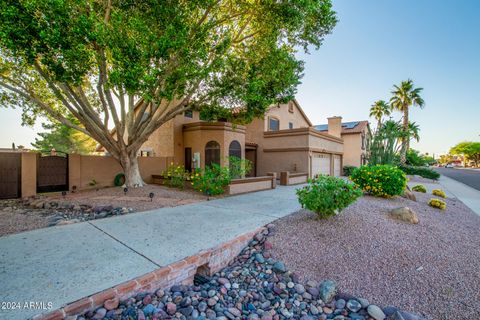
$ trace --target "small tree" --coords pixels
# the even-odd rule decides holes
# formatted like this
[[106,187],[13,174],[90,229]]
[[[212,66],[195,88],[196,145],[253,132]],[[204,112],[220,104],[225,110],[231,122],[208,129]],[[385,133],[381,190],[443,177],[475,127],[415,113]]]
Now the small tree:
[[378,100],[371,106],[370,111],[370,117],[372,117],[377,120],[377,131],[382,125],[382,121],[384,116],[389,116],[391,113],[391,107],[388,103],[383,100]]
[[456,145],[450,149],[449,153],[452,155],[463,155],[465,159],[466,160],[470,160],[474,162],[476,167],[478,167],[480,162],[480,142],[461,142]]
[[[97,142],[87,135],[61,123],[54,120],[52,123],[42,123],[42,126],[47,132],[38,133],[39,138],[35,138],[35,142],[31,145],[40,151],[48,151],[53,149],[67,153],[88,154],[93,153],[96,148]],[[73,123],[80,126],[79,122],[75,117],[68,115],[65,117]]]
[[[330,0],[282,1],[215,0],[195,1],[142,1],[96,0],[86,1],[64,0],[5,0],[0,3],[0,100],[3,106],[22,107],[26,120],[33,121],[38,114],[46,115],[95,139],[120,163],[124,170],[127,186],[144,185],[138,167],[137,156],[138,150],[154,131],[176,116],[188,110],[214,110],[209,113],[213,119],[219,111],[229,116],[241,106],[241,112],[235,114],[235,119],[240,122],[262,115],[272,103],[285,102],[293,97],[303,70],[303,62],[297,59],[295,53],[300,48],[319,47],[325,37],[334,27],[336,19]],[[66,117],[69,112],[82,124],[77,125]]]

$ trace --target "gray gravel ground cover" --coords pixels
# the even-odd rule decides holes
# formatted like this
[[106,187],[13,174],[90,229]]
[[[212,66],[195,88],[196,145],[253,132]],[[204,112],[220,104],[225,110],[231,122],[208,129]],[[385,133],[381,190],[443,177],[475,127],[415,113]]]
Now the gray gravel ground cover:
[[[282,260],[305,280],[310,279],[334,279],[346,293],[363,297],[379,305],[393,305],[405,310],[421,314],[431,319],[480,319],[480,218],[461,202],[456,199],[445,199],[448,208],[444,211],[429,207],[427,203],[432,195],[415,192],[417,203],[403,198],[386,199],[367,196],[361,198],[339,215],[326,220],[315,220],[314,214],[306,210],[298,212],[276,221],[277,231],[271,239],[274,257]],[[420,224],[414,225],[392,220],[386,217],[387,210],[402,206],[408,206],[416,212],[420,220]]]

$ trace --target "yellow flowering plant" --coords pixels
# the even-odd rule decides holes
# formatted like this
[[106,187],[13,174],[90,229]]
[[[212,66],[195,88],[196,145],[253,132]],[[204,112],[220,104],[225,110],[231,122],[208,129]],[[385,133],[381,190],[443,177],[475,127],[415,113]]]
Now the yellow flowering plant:
[[189,172],[185,170],[184,166],[182,165],[176,165],[172,162],[162,174],[164,178],[164,184],[170,187],[178,188],[183,190],[185,185],[185,180],[189,180],[190,176]]
[[358,186],[366,193],[373,196],[384,197],[390,197],[402,194],[406,186],[407,179],[405,173],[396,167],[388,165],[376,165],[374,166],[363,166],[355,169],[350,178]]

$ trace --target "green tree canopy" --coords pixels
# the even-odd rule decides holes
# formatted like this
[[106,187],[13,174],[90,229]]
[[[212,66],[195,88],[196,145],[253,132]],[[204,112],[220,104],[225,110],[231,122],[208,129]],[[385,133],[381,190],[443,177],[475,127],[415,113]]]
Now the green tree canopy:
[[450,149],[449,153],[452,155],[462,155],[468,160],[474,161],[476,167],[477,166],[478,166],[480,162],[480,142],[461,142],[456,145]]
[[[44,132],[38,133],[39,138],[35,138],[35,142],[31,145],[38,150],[43,151],[49,151],[52,149],[66,153],[89,154],[93,153],[97,147],[97,142],[87,135],[61,123],[56,121],[49,123],[43,123],[42,127],[48,131]],[[71,115],[67,115],[67,119],[73,123],[80,126],[82,126],[77,119]]]
[[[145,0],[133,1],[111,0],[5,0],[0,3],[0,98],[2,105],[22,107],[26,121],[32,122],[38,114],[46,115],[95,139],[119,161],[125,172],[127,186],[144,185],[139,173],[136,156],[139,149],[152,133],[166,122],[187,110],[196,109],[201,111],[205,109],[236,111],[237,121],[248,121],[263,114],[270,104],[292,99],[303,71],[303,62],[295,57],[297,50],[320,47],[325,36],[331,32],[337,20],[329,0],[270,0],[262,1],[240,0],[169,0],[159,1]],[[64,116],[68,113],[72,114],[82,126],[77,125]]]

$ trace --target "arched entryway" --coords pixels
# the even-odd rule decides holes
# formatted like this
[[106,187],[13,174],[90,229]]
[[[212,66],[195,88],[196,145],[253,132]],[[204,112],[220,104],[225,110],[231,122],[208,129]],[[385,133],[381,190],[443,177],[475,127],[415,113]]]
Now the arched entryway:
[[240,143],[236,140],[234,140],[230,143],[229,148],[229,157],[234,156],[240,159],[242,158],[241,151],[241,147]]
[[205,147],[205,166],[209,166],[213,163],[219,164],[220,166],[220,144],[217,142],[212,140],[207,143]]

